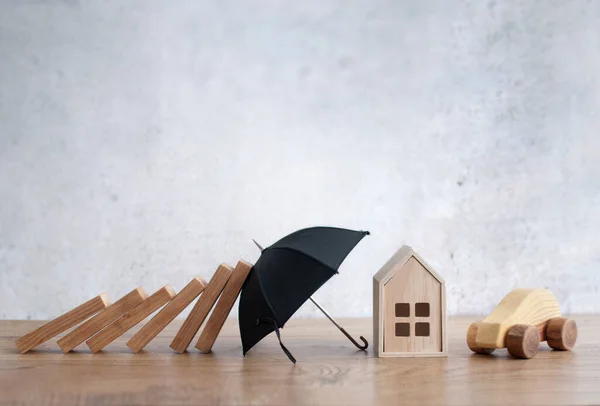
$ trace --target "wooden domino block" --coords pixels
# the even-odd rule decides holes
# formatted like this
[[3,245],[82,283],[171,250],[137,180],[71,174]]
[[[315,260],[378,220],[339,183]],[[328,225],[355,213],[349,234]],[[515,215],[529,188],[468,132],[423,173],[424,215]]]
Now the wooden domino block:
[[43,343],[74,326],[87,319],[110,305],[107,295],[104,293],[86,302],[38,328],[20,338],[16,342],[16,346],[21,353],[24,353]]
[[175,296],[169,303],[146,324],[127,342],[127,346],[136,354],[140,351],[154,338],[180,313],[204,290],[207,284],[202,278],[195,278],[183,288],[180,293]]
[[149,296],[142,287],[138,287],[111,305],[106,308],[59,340],[58,344],[64,353],[71,351],[80,344],[113,322],[125,313],[132,309]]
[[91,338],[86,343],[92,353],[96,353],[105,347],[165,304],[169,302],[176,294],[174,290],[169,284],[165,286],[143,301],[130,311],[122,316],[113,323]]
[[206,325],[201,334],[196,346],[197,349],[206,353],[210,352],[223,325],[230,312],[251,269],[253,265],[241,260],[237,265],[225,287]]
[[233,271],[232,266],[225,264],[221,264],[209,282],[207,287],[198,300],[171,343],[170,347],[177,352],[182,353],[186,351],[189,345],[223,290]]

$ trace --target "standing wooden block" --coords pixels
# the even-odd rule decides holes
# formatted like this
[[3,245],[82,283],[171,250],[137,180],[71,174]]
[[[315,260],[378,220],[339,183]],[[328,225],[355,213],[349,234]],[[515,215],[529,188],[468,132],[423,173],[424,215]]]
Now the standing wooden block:
[[240,259],[231,277],[225,287],[222,294],[213,311],[196,345],[197,349],[206,353],[210,352],[223,325],[232,308],[239,293],[252,267],[252,265]]
[[122,316],[99,333],[92,337],[86,342],[92,353],[96,353],[105,347],[155,311],[171,300],[176,294],[174,290],[169,284],[162,288],[146,299],[130,311]]
[[142,287],[138,287],[81,325],[59,340],[58,344],[64,353],[67,353],[114,321],[122,315],[136,306],[149,296],[147,294]]
[[20,338],[16,342],[16,346],[21,353],[24,353],[43,343],[74,326],[87,319],[105,308],[110,304],[107,295],[104,293],[73,309]]
[[208,283],[200,278],[194,278],[170,302],[145,325],[127,342],[127,346],[136,354],[140,351],[154,338],[203,291]]
[[174,338],[170,346],[174,350],[180,353],[185,352],[189,345],[223,290],[233,271],[232,266],[225,264],[221,264],[209,282],[208,286],[199,299]]

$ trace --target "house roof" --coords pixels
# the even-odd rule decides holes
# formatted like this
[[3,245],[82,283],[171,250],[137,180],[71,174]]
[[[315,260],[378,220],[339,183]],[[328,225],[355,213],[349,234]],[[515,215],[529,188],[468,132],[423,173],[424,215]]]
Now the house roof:
[[397,272],[401,270],[408,260],[413,257],[437,280],[442,284],[445,284],[444,279],[428,264],[409,246],[404,245],[392,256],[374,276],[374,280],[375,280],[385,285]]

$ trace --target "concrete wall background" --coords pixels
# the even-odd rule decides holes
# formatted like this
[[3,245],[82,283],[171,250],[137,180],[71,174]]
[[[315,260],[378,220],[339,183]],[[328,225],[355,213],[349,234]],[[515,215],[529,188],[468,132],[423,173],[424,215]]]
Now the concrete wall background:
[[[315,296],[336,316],[370,316],[372,276],[400,245],[409,243],[447,279],[450,313],[486,313],[514,286],[550,287],[568,312],[600,311],[600,23],[600,1],[381,1],[311,0],[303,2],[249,1],[6,1],[0,2],[0,318],[50,318],[105,290],[115,299],[140,283],[150,292],[169,282],[179,291],[194,274],[209,278],[219,263],[258,258],[251,237],[267,245],[297,228],[325,224],[372,231],[343,264],[341,272]],[[319,314],[307,303],[298,314],[307,316]]]

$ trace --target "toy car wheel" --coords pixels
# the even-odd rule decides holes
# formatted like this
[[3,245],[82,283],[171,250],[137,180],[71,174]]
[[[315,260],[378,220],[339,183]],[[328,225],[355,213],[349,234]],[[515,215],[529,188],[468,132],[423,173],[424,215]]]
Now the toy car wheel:
[[540,334],[538,328],[531,325],[518,324],[511,327],[508,332],[506,339],[506,345],[509,353],[514,357],[518,358],[529,359],[535,356],[539,350],[540,338]]
[[577,337],[577,326],[574,320],[563,318],[554,318],[549,320],[546,330],[546,339],[549,346],[556,350],[564,350],[562,351],[570,350],[574,347]]
[[473,352],[481,354],[491,354],[496,349],[492,348],[484,348],[476,346],[476,336],[479,325],[478,321],[470,325],[467,331],[467,335],[466,337],[468,346]]

